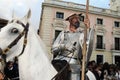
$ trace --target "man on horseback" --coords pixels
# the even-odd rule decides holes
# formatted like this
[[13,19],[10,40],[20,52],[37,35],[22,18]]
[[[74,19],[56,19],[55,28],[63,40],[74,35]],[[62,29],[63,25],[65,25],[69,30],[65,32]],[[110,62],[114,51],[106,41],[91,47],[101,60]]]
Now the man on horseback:
[[[84,39],[84,34],[82,28],[80,26],[80,19],[82,14],[74,14],[72,15],[67,18],[66,17],[66,21],[69,21],[70,24],[68,28],[60,33],[55,41],[52,46],[52,52],[54,55],[54,60],[52,61],[54,66],[56,67],[54,68],[58,68],[59,65],[56,65],[60,62],[59,60],[63,61],[63,62],[66,61],[66,64],[79,64],[79,62],[81,66],[82,51],[82,47]],[[70,76],[71,72],[71,71],[70,67],[63,66],[61,69],[65,67],[68,68],[69,72],[69,75],[67,76],[71,77],[73,76]],[[89,22],[89,20],[85,20],[85,24],[88,24]],[[60,79],[63,80],[71,80],[70,78],[68,79]],[[60,71],[59,69],[58,72]],[[61,64],[62,65],[62,61]],[[59,80],[58,78],[57,80]],[[59,75],[58,76],[59,78]]]

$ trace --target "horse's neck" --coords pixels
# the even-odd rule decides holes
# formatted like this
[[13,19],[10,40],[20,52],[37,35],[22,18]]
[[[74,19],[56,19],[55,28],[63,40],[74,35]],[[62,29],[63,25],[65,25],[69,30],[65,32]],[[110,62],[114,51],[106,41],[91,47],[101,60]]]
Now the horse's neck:
[[44,53],[48,58],[49,59],[51,59],[51,57],[48,53],[44,44],[38,35],[38,33],[37,35],[35,31],[34,33],[34,30],[30,28],[29,33],[28,31],[28,35],[27,42],[28,40],[27,44],[24,54],[27,55],[29,55],[25,57],[29,57],[28,56],[30,57],[32,57],[36,55],[40,55],[40,53]]
[[[33,75],[40,76],[38,77],[42,79],[42,77],[44,77],[43,79],[46,80],[51,78],[52,77],[56,74],[56,71],[51,64],[48,58],[46,51],[44,51],[45,49],[44,50],[41,44],[43,43],[41,43],[39,38],[38,37],[37,35],[36,37],[37,34],[30,31],[28,34],[28,42],[24,52],[19,58],[19,64],[20,72],[20,76],[24,78],[23,79],[35,80],[35,76],[34,78]],[[48,77],[46,79],[45,75],[42,75],[42,74],[46,74]],[[28,73],[29,75],[31,79],[28,78]],[[50,74],[47,75],[47,73],[48,73]]]
[[31,65],[33,62],[38,62],[42,55],[43,58],[44,56],[43,60],[48,59],[47,51],[45,51],[45,50],[42,46],[41,44],[43,44],[36,33],[35,34],[33,30],[33,33],[30,28],[30,32],[29,30],[28,35],[27,42],[28,40],[27,45],[24,52],[20,57],[20,61],[21,59],[23,63],[23,59],[25,63],[26,61],[26,65],[31,66],[32,66],[35,64]]

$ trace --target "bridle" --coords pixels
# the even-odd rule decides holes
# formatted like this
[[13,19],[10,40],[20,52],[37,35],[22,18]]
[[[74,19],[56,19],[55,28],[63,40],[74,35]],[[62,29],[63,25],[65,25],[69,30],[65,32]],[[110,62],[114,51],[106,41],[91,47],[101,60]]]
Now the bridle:
[[18,38],[15,38],[3,51],[1,48],[0,54],[4,60],[5,64],[6,62],[6,54],[4,53],[6,53],[14,46],[18,43],[20,39],[24,36],[24,38],[23,47],[21,52],[17,57],[21,56],[23,53],[25,49],[27,42],[27,37],[29,28],[29,24],[28,21],[26,25],[20,21],[19,20],[15,21],[13,19],[10,23],[16,22],[16,23],[20,25],[24,28],[22,32],[16,37]]

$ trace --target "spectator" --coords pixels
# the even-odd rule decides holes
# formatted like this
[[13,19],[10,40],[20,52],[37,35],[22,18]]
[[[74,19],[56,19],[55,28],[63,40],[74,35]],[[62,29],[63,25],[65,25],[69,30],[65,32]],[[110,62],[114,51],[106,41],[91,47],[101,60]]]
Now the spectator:
[[97,64],[95,65],[94,65],[93,69],[92,73],[93,72],[96,78],[96,80],[100,80],[101,70],[100,72],[101,66]]
[[4,72],[6,76],[7,77],[11,79],[12,80],[19,80],[18,68],[17,70],[14,66],[14,63],[12,61],[8,61],[10,62],[7,62],[5,69],[4,67]]
[[110,66],[109,64],[109,68],[108,79],[110,80],[114,80],[115,78],[115,65],[111,64]]
[[107,77],[109,72],[109,64],[110,63],[106,62],[103,64],[102,70],[101,77],[100,76],[101,80],[106,80]]
[[115,76],[117,80],[120,80],[120,66],[118,67],[117,65],[116,69]]
[[94,71],[93,68],[93,62],[91,61],[89,62],[88,62],[87,66],[88,70],[86,74],[86,75],[87,78],[85,79],[90,80],[97,80],[97,79],[93,72]]

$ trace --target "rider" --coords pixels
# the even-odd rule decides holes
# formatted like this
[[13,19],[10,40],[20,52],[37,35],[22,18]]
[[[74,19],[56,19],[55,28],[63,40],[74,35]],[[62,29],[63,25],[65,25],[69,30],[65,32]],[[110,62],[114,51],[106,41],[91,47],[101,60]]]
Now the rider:
[[[73,14],[65,19],[67,20],[65,21],[69,21],[70,25],[69,26],[66,30],[64,30],[60,33],[55,41],[52,46],[52,52],[54,55],[54,60],[66,60],[68,63],[73,64],[79,64],[77,63],[81,62],[82,54],[82,47],[84,38],[84,34],[83,30],[84,31],[80,26],[80,19],[82,14]],[[84,24],[88,25],[89,24],[89,20],[86,20],[85,19]]]

